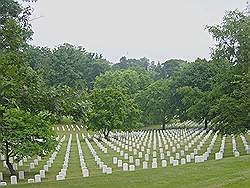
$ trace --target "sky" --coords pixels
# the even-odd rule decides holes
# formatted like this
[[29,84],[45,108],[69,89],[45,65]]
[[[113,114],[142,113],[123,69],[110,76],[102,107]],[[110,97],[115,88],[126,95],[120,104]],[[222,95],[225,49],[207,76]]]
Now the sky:
[[65,43],[69,43],[78,46],[83,46],[87,51],[99,53],[105,58],[113,63],[117,63],[122,56],[130,58],[135,58],[146,57],[153,61],[160,62],[175,58],[190,61],[200,58],[209,58],[210,54],[210,48],[214,44],[212,38],[205,29],[205,25],[212,25],[220,23],[226,11],[235,9],[244,10],[246,6],[246,0],[37,0],[37,3],[30,3],[34,10],[31,18],[31,22],[34,33],[31,44],[39,46],[47,46],[53,48]]

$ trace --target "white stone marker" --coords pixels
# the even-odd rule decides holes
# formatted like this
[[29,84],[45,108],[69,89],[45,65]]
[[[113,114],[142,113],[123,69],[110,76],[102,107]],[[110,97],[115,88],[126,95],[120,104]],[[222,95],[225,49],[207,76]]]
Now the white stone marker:
[[219,151],[219,153],[215,153],[215,160],[221,160],[222,159],[222,155]]
[[108,174],[112,174],[112,168],[111,167],[107,167],[106,172]]
[[4,173],[0,172],[0,181],[3,181],[3,174]]
[[30,163],[30,170],[34,169],[35,167],[34,163]]
[[148,162],[147,161],[143,161],[143,169],[147,169],[148,167]]
[[107,165],[103,165],[102,170],[103,173],[106,173]]
[[133,163],[134,162],[133,157],[134,156],[129,156],[129,163]]
[[122,161],[123,160],[118,160],[117,166],[120,167],[122,167],[123,166]]
[[33,179],[28,179],[28,183],[35,183],[35,180]]
[[199,163],[204,162],[204,158],[203,155],[201,156],[195,156],[195,163]]
[[88,177],[89,176],[89,172],[87,168],[86,168],[82,170],[83,177]]
[[118,161],[117,157],[113,157],[113,164],[117,164],[117,159]]
[[157,162],[152,162],[152,168],[157,168]]
[[127,163],[123,163],[123,171],[128,171],[128,164]]
[[11,180],[11,184],[17,184],[17,176],[12,176],[10,178]]
[[19,171],[18,176],[20,180],[23,180],[24,178],[24,171]]
[[64,179],[65,178],[61,175],[57,175],[56,178],[57,181],[60,181]]
[[142,152],[139,152],[138,155],[139,158],[142,158]]
[[191,158],[190,155],[186,155],[186,162],[189,163],[191,162]]
[[186,163],[186,159],[185,158],[181,158],[181,165],[187,164]]
[[162,167],[166,167],[167,165],[167,161],[166,160],[162,160]]
[[45,170],[40,170],[40,174],[41,178],[45,178]]
[[127,160],[128,160],[128,153],[125,153],[124,155],[124,159]]
[[44,165],[44,169],[47,173],[48,172],[48,168],[49,170],[48,165]]
[[173,164],[174,157],[172,155],[170,158],[170,164]]
[[0,186],[7,186],[7,183],[5,182],[0,182]]
[[149,161],[149,154],[145,154],[145,161]]
[[135,165],[129,165],[129,171],[135,171]]
[[140,166],[140,159],[135,159],[135,166],[138,166],[136,167]]
[[36,176],[35,174],[35,183],[37,183],[41,182],[41,177],[38,173]]
[[175,166],[179,165],[179,160],[173,160],[173,166]]

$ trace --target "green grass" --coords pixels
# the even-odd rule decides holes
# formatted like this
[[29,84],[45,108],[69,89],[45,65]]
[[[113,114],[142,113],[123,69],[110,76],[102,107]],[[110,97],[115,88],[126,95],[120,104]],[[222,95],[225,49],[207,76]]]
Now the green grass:
[[[215,145],[208,161],[201,164],[196,164],[192,163],[175,167],[169,165],[165,168],[142,170],[142,161],[139,169],[134,172],[124,172],[116,166],[112,164],[112,156],[116,156],[125,162],[124,158],[119,156],[119,154],[110,148],[105,143],[101,143],[108,149],[108,153],[104,154],[96,144],[95,142],[90,140],[93,147],[104,163],[113,168],[113,175],[107,175],[103,174],[96,164],[85,142],[81,136],[82,132],[86,133],[86,131],[81,129],[81,131],[72,132],[73,139],[71,145],[71,150],[66,180],[62,182],[55,181],[55,177],[62,167],[69,136],[69,131],[60,131],[57,133],[61,136],[66,135],[66,138],[58,155],[52,166],[46,174],[46,179],[43,179],[41,184],[27,184],[27,178],[32,178],[35,174],[39,173],[39,171],[46,162],[49,156],[44,158],[32,172],[26,173],[25,181],[20,181],[18,185],[14,185],[13,187],[41,188],[74,187],[72,188],[83,187],[100,187],[104,188],[107,187],[111,188],[116,187],[176,187],[238,187],[250,187],[250,155],[246,155],[241,139],[238,137],[236,138],[237,146],[240,152],[241,156],[239,159],[233,157],[232,148],[232,137],[227,135],[224,159],[219,161],[214,161],[214,153],[218,152],[221,144],[221,138],[219,135],[216,140]],[[83,178],[81,172],[76,139],[75,133],[78,132],[81,146],[87,167],[89,168],[90,177]],[[203,153],[209,145],[214,134],[212,133],[199,152],[199,153]],[[9,172],[0,165],[0,171],[4,171],[4,179],[9,184]],[[202,140],[202,137],[185,154],[191,153],[196,145]],[[250,134],[244,135],[249,142],[250,139]],[[122,149],[123,151],[132,155],[133,152],[129,152],[128,150]],[[28,170],[28,163],[24,166],[24,170]],[[178,152],[185,147],[181,145],[181,148],[177,150]],[[161,166],[160,160],[157,167]],[[159,156],[159,148],[157,148]],[[150,166],[151,158],[148,166]],[[30,159],[29,162],[33,160],[34,159]],[[169,162],[169,157],[167,159]]]
[[12,187],[29,188],[79,188],[91,187],[94,188],[114,188],[118,187],[125,188],[149,188],[156,187],[154,188],[179,187],[181,188],[210,187],[214,188],[219,187],[237,187],[242,188],[250,186],[250,155],[238,158],[229,157],[219,161],[212,160],[201,164],[189,164],[175,167],[169,166],[166,168],[151,169],[145,170],[140,170],[133,172],[125,172],[117,171],[110,175],[102,175],[102,174],[86,178],[67,178],[67,180],[62,182],[50,181],[38,184],[22,184]]

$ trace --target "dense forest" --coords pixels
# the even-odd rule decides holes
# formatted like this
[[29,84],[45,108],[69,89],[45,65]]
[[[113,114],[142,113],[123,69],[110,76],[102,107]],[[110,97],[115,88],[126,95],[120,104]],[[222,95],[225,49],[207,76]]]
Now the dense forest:
[[[248,71],[250,50],[249,29],[250,25],[248,16],[243,12],[237,10],[227,12],[220,24],[206,27],[207,32],[214,38],[215,45],[211,52],[211,59],[198,59],[193,62],[189,62],[179,59],[171,59],[164,62],[154,62],[144,57],[139,59],[130,59],[122,56],[119,63],[114,64],[108,61],[100,54],[88,52],[84,47],[71,45],[66,43],[54,48],[32,46],[28,43],[32,38],[33,31],[29,19],[31,12],[30,7],[23,7],[14,0],[2,0],[0,8],[0,130],[0,150],[7,154],[7,158],[11,156],[22,156],[29,152],[39,153],[49,151],[55,142],[51,125],[60,123],[65,124],[79,123],[84,124],[88,129],[99,131],[107,137],[112,130],[126,130],[139,129],[150,124],[161,124],[163,129],[168,128],[168,124],[180,121],[192,120],[203,124],[205,129],[219,130],[221,134],[238,134],[246,132],[249,128],[249,75]],[[37,137],[47,141],[41,143]],[[11,165],[8,160],[6,164]]]

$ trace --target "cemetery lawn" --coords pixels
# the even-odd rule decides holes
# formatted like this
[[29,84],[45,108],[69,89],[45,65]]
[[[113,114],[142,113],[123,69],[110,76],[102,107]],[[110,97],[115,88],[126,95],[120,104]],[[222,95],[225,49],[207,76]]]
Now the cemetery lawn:
[[[232,157],[228,157],[221,160],[220,161],[210,160],[204,163],[196,164],[193,163],[184,165],[180,165],[175,167],[171,166],[167,166],[166,168],[139,170],[132,172],[115,171],[110,175],[104,175],[100,174],[86,178],[74,177],[65,178],[67,179],[61,182],[55,181],[49,181],[37,184],[21,184],[14,186],[10,186],[8,187],[29,188],[85,188],[89,187],[94,188],[156,188],[165,188],[169,187],[172,188],[176,187],[181,188],[200,188],[209,187],[213,188],[220,187],[226,187],[239,188],[250,187],[250,156],[246,155],[239,158]],[[76,167],[75,171],[79,171],[78,167]]]

